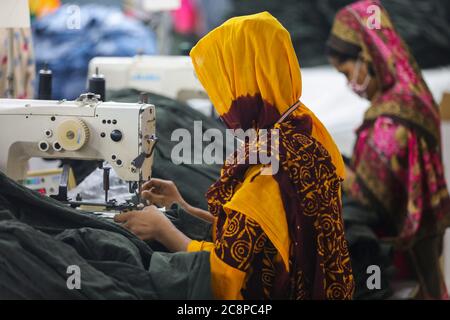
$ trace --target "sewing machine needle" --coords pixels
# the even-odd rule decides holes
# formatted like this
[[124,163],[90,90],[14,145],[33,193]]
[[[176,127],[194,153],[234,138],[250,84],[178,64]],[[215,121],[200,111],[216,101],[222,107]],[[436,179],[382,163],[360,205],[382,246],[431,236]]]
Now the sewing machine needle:
[[105,204],[109,203],[108,202],[108,197],[109,185],[109,181],[110,167],[103,167],[104,172],[103,173],[103,188],[105,192]]

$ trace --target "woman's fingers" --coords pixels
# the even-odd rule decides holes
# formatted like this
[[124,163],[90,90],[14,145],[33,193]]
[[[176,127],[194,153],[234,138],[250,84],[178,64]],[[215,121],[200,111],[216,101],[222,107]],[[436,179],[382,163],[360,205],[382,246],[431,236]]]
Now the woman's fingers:
[[157,188],[159,183],[158,182],[157,180],[152,178],[152,179],[149,180],[142,185],[142,190],[150,190],[154,188]]
[[166,180],[159,179],[155,178],[152,178],[146,182],[142,185],[142,190],[150,190],[154,188],[156,188],[157,189],[162,187],[166,181]]
[[141,197],[149,202],[158,206],[169,207],[175,202],[181,202],[182,199],[174,182],[169,180],[155,179],[153,178],[147,182],[143,185],[141,193]]
[[145,191],[144,190],[141,194],[142,198],[148,201],[152,204],[157,204],[155,205],[161,206],[164,202],[164,198],[166,198],[162,195],[159,195],[149,190]]
[[130,211],[126,212],[121,212],[121,213],[114,216],[114,221],[120,223],[126,223],[132,216],[135,212],[136,211]]
[[[138,233],[139,233],[138,226],[133,219],[133,215],[126,215],[125,213],[121,213],[121,214],[115,216],[114,220],[117,222],[121,222],[123,227],[125,228],[134,234],[135,234],[139,237]],[[117,220],[116,218],[117,216]]]
[[124,213],[117,215],[116,221],[124,221],[122,226],[134,234],[138,237],[143,240],[149,240],[156,239],[161,229],[168,220],[155,206],[147,206],[141,211],[135,211],[130,214]]
[[153,202],[156,196],[157,195],[152,192],[148,190],[146,190],[141,192],[141,196],[142,198],[151,202]]

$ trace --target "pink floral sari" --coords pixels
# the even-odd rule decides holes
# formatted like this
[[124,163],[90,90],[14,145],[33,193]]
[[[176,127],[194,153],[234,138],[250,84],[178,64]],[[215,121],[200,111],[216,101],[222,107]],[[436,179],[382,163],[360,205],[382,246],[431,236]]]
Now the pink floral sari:
[[[357,138],[352,159],[352,168],[355,173],[354,178],[345,182],[344,190],[360,202],[376,209],[382,217],[384,222],[380,235],[383,239],[393,241],[402,252],[406,253],[411,267],[420,282],[422,297],[429,298],[447,298],[438,262],[443,231],[449,226],[450,206],[450,199],[445,181],[441,150],[440,123],[438,108],[425,82],[417,65],[408,48],[396,31],[387,13],[377,0],[362,0],[341,9],[336,16],[331,37],[335,40],[328,43],[346,43],[361,48],[362,57],[372,63],[375,75],[382,89],[371,101],[371,105],[365,114],[363,123],[357,131]],[[382,19],[378,29],[375,20],[377,11]]]

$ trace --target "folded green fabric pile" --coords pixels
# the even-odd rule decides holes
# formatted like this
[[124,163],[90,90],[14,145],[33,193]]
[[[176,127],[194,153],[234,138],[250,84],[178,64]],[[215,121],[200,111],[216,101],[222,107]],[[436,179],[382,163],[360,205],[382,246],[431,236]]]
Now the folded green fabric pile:
[[[0,299],[211,299],[209,252],[185,253],[175,253],[155,252],[152,247],[155,244],[147,244],[119,225],[91,214],[66,207],[57,201],[30,190],[16,183],[0,172]],[[192,237],[199,239],[207,237],[211,226],[202,220],[191,217],[178,209],[169,213],[175,224]],[[70,289],[67,284],[73,265],[80,269],[80,289]]]

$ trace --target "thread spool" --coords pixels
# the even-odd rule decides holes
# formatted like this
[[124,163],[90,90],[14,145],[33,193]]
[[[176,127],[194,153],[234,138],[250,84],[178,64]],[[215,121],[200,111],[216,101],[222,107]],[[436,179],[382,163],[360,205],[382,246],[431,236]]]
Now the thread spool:
[[98,67],[96,67],[96,71],[91,77],[89,80],[89,85],[88,92],[94,93],[100,95],[100,99],[101,101],[105,101],[105,90],[106,92],[105,85],[105,79],[103,75],[99,73]]
[[45,64],[43,70],[42,68],[39,72],[39,76],[38,95],[38,99],[41,100],[51,100],[52,96],[52,71],[48,68],[47,64]]

